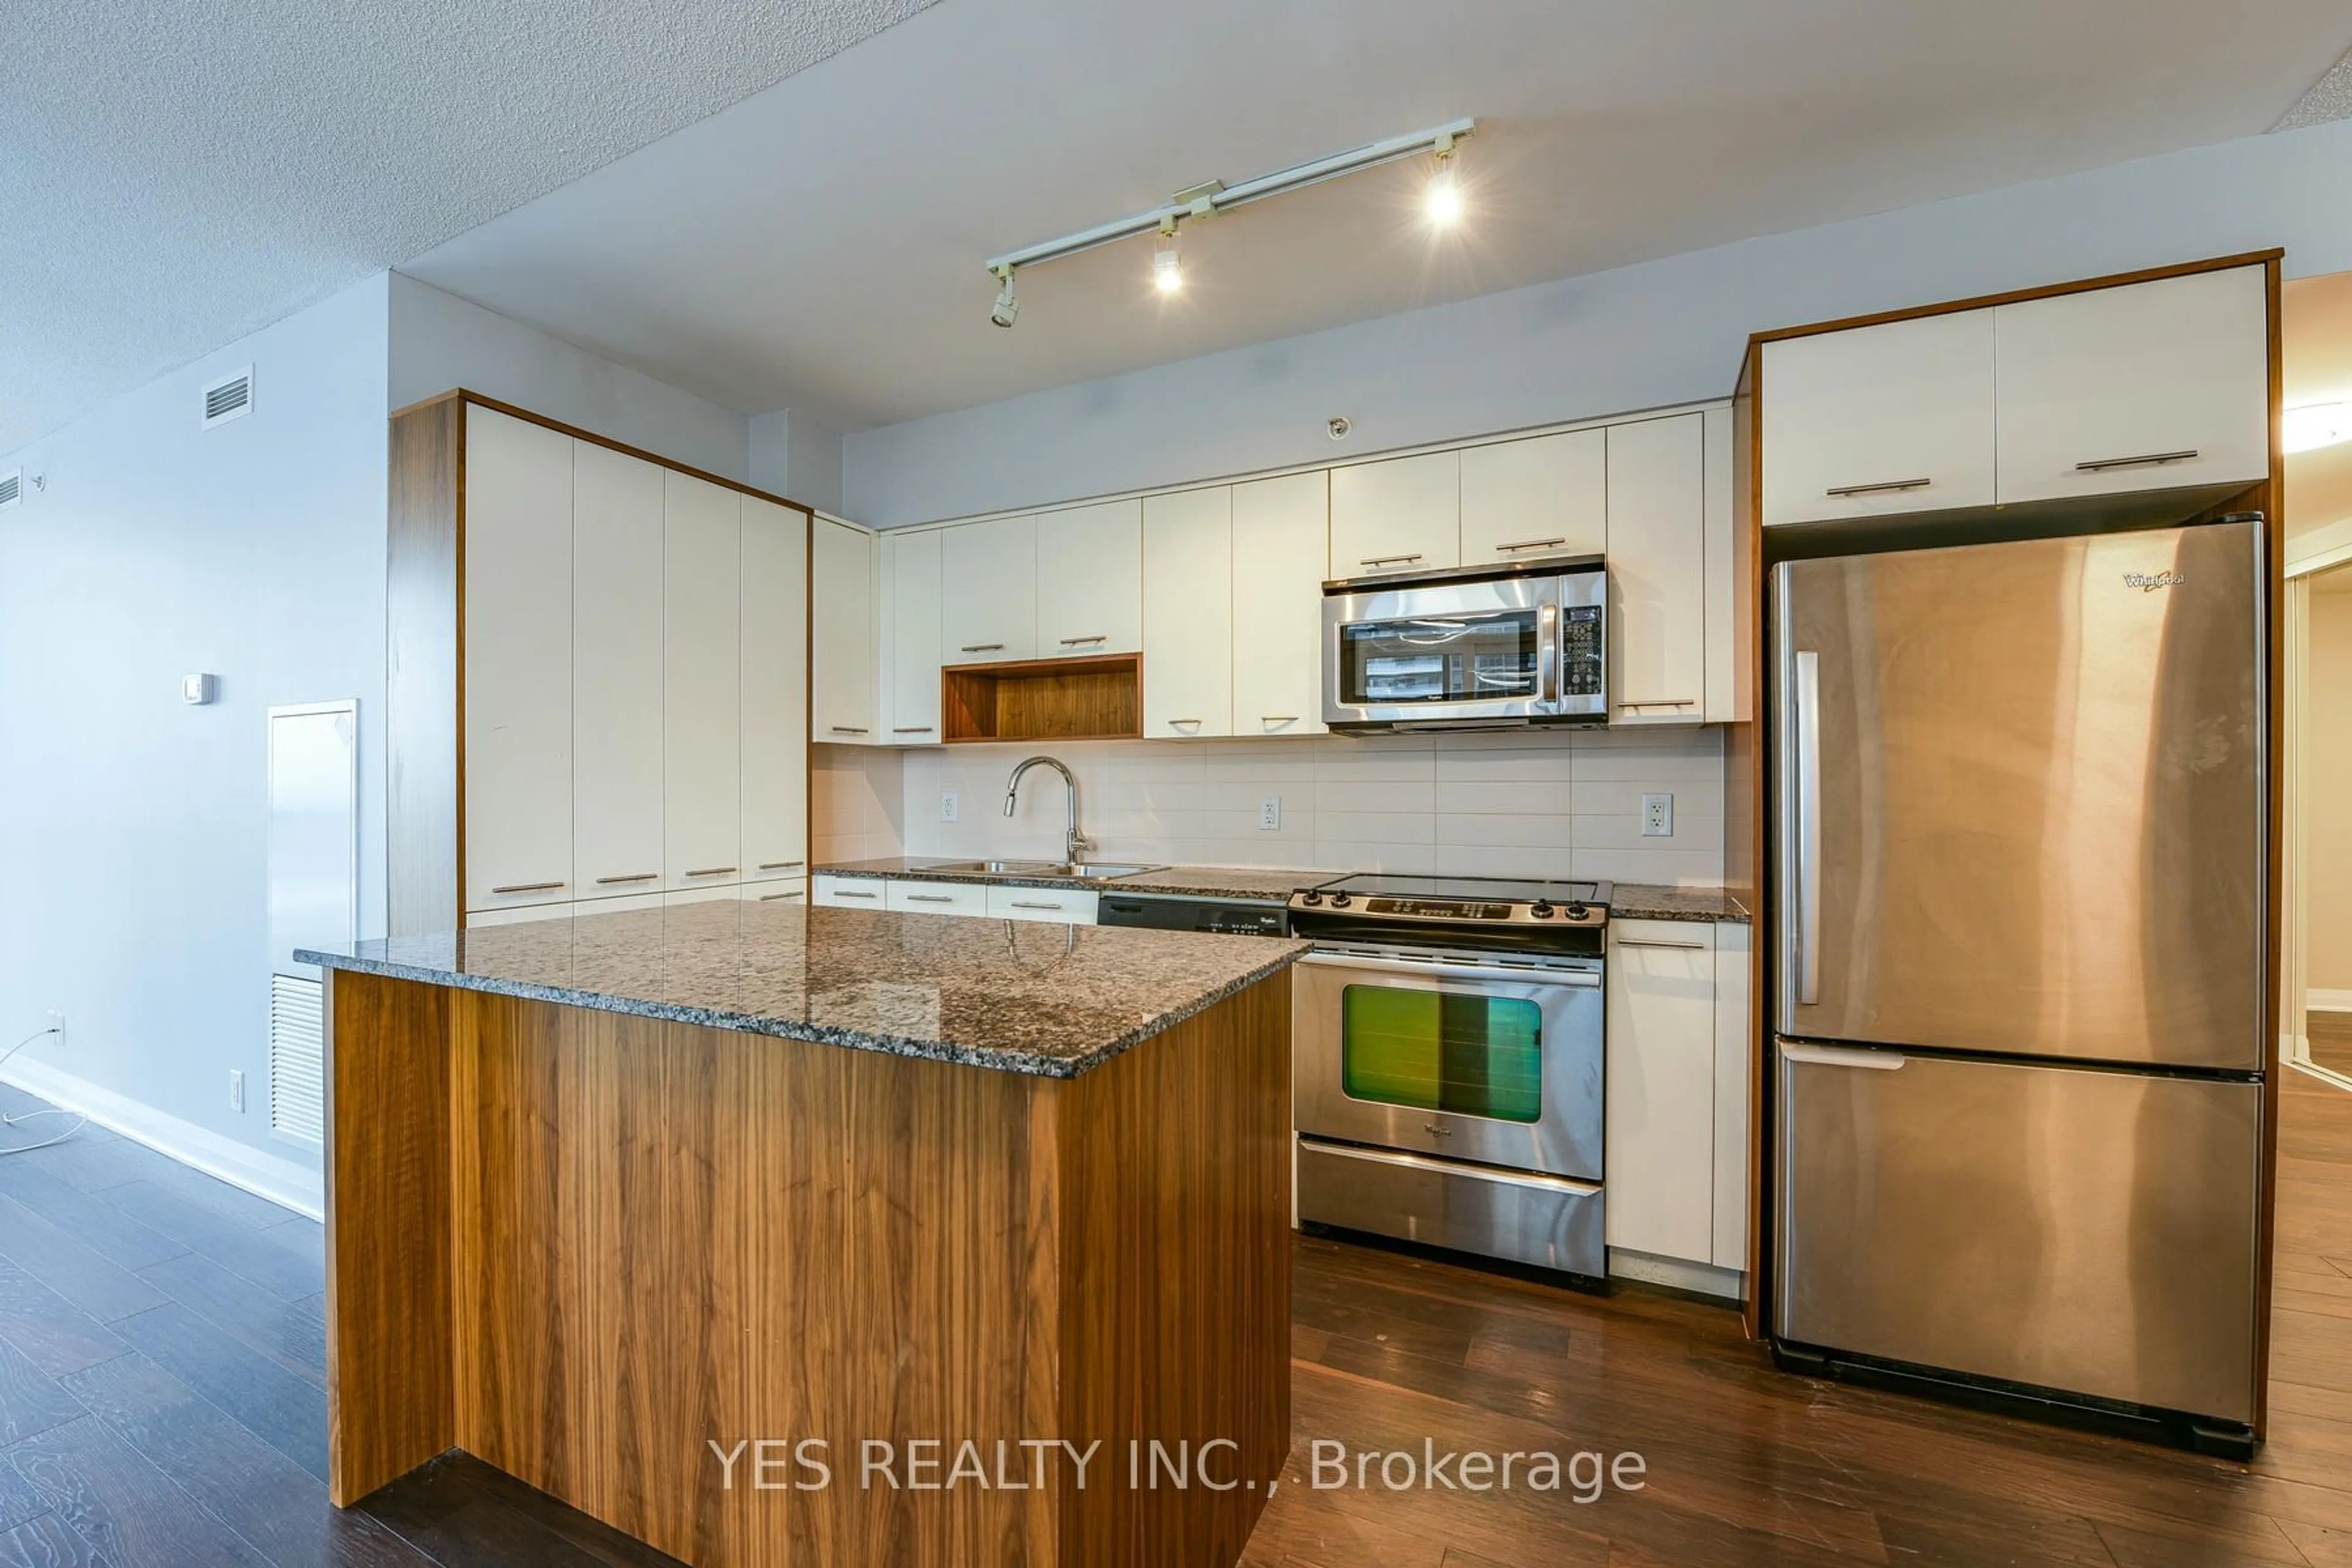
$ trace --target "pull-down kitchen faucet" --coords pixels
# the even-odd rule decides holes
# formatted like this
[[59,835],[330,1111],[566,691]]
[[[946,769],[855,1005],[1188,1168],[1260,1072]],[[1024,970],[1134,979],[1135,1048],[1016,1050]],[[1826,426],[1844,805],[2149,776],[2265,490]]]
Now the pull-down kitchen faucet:
[[1061,761],[1052,756],[1041,754],[1025,759],[1016,766],[1009,778],[1003,814],[1009,818],[1015,813],[1018,788],[1024,774],[1032,768],[1042,765],[1050,767],[1061,774],[1066,785],[1068,826],[1066,837],[1065,860],[1073,865],[1079,863],[1081,852],[1092,846],[1080,831],[1077,785],[1071,770]]

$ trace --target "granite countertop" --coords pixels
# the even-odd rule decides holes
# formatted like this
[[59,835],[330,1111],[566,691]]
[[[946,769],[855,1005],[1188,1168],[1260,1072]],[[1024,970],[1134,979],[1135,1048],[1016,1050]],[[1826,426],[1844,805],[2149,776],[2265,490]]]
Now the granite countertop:
[[1750,912],[1727,889],[1619,882],[1613,885],[1610,905],[1612,918],[1706,922],[1718,921],[1750,922]]
[[978,858],[895,857],[817,865],[814,874],[1065,889],[1078,887],[1100,890],[1283,902],[1295,889],[1331,880],[1337,872],[1279,869],[1164,867],[1123,878],[1095,880],[1059,877],[939,871],[936,868]]
[[1050,1078],[1074,1078],[1296,962],[1308,944],[1282,939],[1017,921],[723,900],[361,942],[345,949],[298,951],[299,962],[501,994]]

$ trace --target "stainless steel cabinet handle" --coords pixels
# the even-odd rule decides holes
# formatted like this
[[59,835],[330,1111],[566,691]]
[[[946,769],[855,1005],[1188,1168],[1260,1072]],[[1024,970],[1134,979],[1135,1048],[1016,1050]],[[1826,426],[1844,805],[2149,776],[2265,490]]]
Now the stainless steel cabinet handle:
[[930,733],[934,731],[932,726],[897,726],[892,732],[901,734]]
[[1820,992],[1820,901],[1819,871],[1822,836],[1821,785],[1820,656],[1816,650],[1794,653],[1794,738],[1797,749],[1795,801],[1797,849],[1797,933],[1800,948],[1795,999],[1801,1005],[1817,1005]]
[[848,734],[866,734],[869,732],[866,728],[836,725],[830,727],[832,732]]
[[1498,552],[1505,552],[1557,546],[1566,542],[1565,536],[1497,544],[1494,548]]
[[951,903],[957,901],[952,895],[943,895],[913,893],[906,895],[907,900],[912,902],[925,902]]
[[1803,1064],[1851,1068],[1885,1071],[1899,1070],[1906,1065],[1906,1058],[1895,1052],[1801,1044],[1783,1039],[1778,1043],[1780,1055],[1788,1061]]
[[1000,642],[961,646],[961,651],[970,653],[990,651],[1000,651],[1006,646]]
[[502,895],[559,889],[566,886],[566,882],[557,880],[532,883],[495,886],[490,889],[494,895]]
[[1361,566],[1375,567],[1390,564],[1408,563],[1420,561],[1423,558],[1421,552],[1362,559],[1359,563]]
[[2075,471],[2092,473],[2133,467],[2163,465],[2192,459],[2200,456],[2199,448],[2179,450],[2077,462]]
[[719,867],[688,870],[683,874],[689,878],[704,878],[736,873],[740,868],[734,866]]
[[1825,490],[1825,495],[1833,498],[1844,498],[1906,491],[1927,487],[1933,482],[1928,477],[1896,480],[1882,481],[1831,488]]
[[803,860],[796,860],[782,862],[761,863],[758,868],[761,870],[776,870],[798,868],[805,865]]
[[757,901],[764,902],[799,900],[804,897],[803,892],[794,891],[785,893],[763,895]]
[[1297,721],[1299,715],[1261,715],[1261,723],[1288,723]]
[[1621,710],[1641,709],[1655,707],[1668,707],[1680,708],[1698,705],[1698,700],[1687,699],[1672,700],[1651,700],[1621,701],[1618,705]]
[[1165,721],[1171,725],[1178,726],[1191,726],[1197,727],[1202,724],[1202,720],[1198,718],[1171,718]]
[[595,885],[603,886],[635,883],[658,879],[659,872],[595,878]]
[[1095,635],[1075,637],[1066,637],[1059,640],[1061,647],[1074,647],[1108,642],[1107,635]]
[[1009,900],[1009,907],[1017,909],[1061,911],[1066,908],[1059,903],[1045,901]]
[[1648,948],[1691,951],[1707,951],[1707,943],[1694,942],[1675,942],[1651,939],[1612,937],[1612,946],[1633,948]]
[[832,897],[872,900],[879,895],[869,891],[859,891],[835,889],[832,893]]

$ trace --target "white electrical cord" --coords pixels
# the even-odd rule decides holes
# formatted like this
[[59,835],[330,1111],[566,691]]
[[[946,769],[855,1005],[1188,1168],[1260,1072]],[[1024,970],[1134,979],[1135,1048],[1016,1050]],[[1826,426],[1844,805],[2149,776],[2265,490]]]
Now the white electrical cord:
[[[55,1107],[48,1107],[42,1110],[21,1113],[0,1115],[0,1124],[12,1129],[39,1117],[56,1115],[76,1115],[77,1119],[72,1126],[51,1138],[24,1145],[0,1145],[0,1155],[27,1152],[62,1143],[88,1125],[89,1116]],[[16,1054],[36,1040],[63,1032],[60,1026],[51,1026],[30,1035],[0,1055],[0,1065],[4,1065]]]

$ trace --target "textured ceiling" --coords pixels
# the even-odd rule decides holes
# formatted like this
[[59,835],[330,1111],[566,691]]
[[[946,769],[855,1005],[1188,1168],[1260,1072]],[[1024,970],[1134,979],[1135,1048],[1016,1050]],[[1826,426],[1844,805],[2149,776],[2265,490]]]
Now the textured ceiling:
[[[2258,11],[2194,0],[1193,0],[1176,7],[1078,0],[955,0],[409,262],[404,270],[736,407],[809,408],[850,426],[887,423],[1494,290],[2263,132],[2330,69],[2352,29],[2341,0],[2265,0]],[[1154,205],[1201,179],[1235,179],[1465,114],[1484,127],[1465,153],[1475,215],[1458,239],[1434,245],[1413,217],[1414,165],[1354,176],[1217,218],[1184,236],[1187,289],[1170,302],[1148,289],[1149,244],[1132,242],[1034,269],[1014,331],[991,328],[982,258]]]
[[0,231],[0,453],[68,420],[90,405],[569,181],[887,28],[932,0],[601,0],[593,5],[557,0],[404,0],[399,4],[317,4],[310,0],[39,0],[9,5],[0,100],[0,180],[7,208]]

